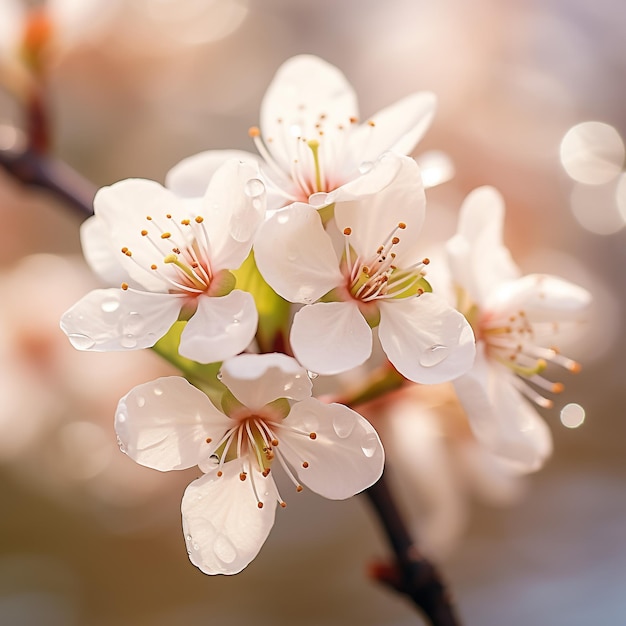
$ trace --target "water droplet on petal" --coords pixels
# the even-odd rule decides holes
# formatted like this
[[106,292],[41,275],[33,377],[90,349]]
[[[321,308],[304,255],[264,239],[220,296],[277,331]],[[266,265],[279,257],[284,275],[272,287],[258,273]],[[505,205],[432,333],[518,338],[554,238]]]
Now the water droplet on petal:
[[193,540],[192,539],[192,536],[189,534],[186,535],[186,540],[189,541]]
[[419,358],[420,365],[424,367],[433,367],[443,362],[450,354],[450,350],[447,346],[436,344],[425,350]]
[[117,437],[117,441],[120,451],[125,454],[127,453],[127,451],[125,443],[121,440],[119,436]]
[[261,180],[253,178],[247,181],[244,186],[244,192],[248,197],[253,198],[257,198],[262,195],[265,191],[265,186]]
[[334,415],[333,420],[333,427],[338,437],[345,438],[351,434],[357,422],[357,417],[354,413],[346,411],[342,411]]
[[68,335],[68,337],[73,346],[79,350],[88,350],[94,347],[96,343],[92,338],[84,334],[77,333],[73,333]]
[[315,372],[308,370],[307,369],[307,373],[310,379],[313,380],[314,380],[319,377],[319,374]]
[[144,319],[142,315],[136,312],[130,312],[124,317],[123,322],[123,328],[122,332],[129,335],[133,335],[139,333],[143,330],[144,326]]
[[136,347],[137,345],[137,341],[133,334],[129,334],[125,334],[120,341],[121,346],[128,349],[132,349]]
[[372,170],[372,169],[374,165],[372,162],[368,161],[363,161],[360,165],[358,169],[360,174],[365,174]]
[[237,552],[235,547],[231,541],[224,535],[218,535],[213,544],[213,550],[217,558],[224,563],[229,564],[235,560],[237,556]]
[[102,301],[101,306],[102,311],[106,313],[112,313],[118,310],[120,303],[118,298],[113,296]]
[[328,194],[324,192],[317,192],[310,196],[308,201],[311,206],[316,207],[321,207],[328,204]]
[[361,448],[364,455],[369,458],[373,457],[375,453],[379,447],[379,441],[377,435],[374,433],[369,433],[362,438],[361,444]]
[[123,413],[118,413],[117,416],[117,421],[121,423],[123,423],[125,422],[127,418],[125,414]]
[[136,401],[138,407],[141,408],[145,406],[145,401],[146,403],[145,397],[141,396],[137,396]]
[[221,370],[217,373],[216,377],[218,381],[221,381],[223,378],[223,374]]
[[154,395],[159,396],[163,395],[163,390],[159,387],[154,387],[153,390]]

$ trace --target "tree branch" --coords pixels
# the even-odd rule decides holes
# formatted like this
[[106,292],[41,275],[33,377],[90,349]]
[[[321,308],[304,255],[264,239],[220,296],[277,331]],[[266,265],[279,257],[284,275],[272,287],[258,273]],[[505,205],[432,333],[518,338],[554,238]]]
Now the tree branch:
[[378,481],[364,492],[379,518],[395,556],[395,562],[391,564],[383,563],[374,565],[372,573],[375,578],[410,598],[413,603],[419,608],[432,626],[461,626],[455,611],[448,591],[437,568],[419,552],[403,521],[393,498],[384,473]]

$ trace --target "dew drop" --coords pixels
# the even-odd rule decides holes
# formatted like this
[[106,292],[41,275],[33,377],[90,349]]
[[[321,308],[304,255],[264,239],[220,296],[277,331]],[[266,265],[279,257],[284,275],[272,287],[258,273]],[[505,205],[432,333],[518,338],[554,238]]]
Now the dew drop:
[[138,407],[141,408],[145,406],[146,400],[144,396],[137,396],[136,401]]
[[221,370],[217,373],[216,377],[218,381],[222,381],[223,378],[223,374]]
[[154,395],[159,396],[163,395],[163,390],[159,387],[154,387],[153,390]]
[[312,372],[314,371],[307,370],[307,374],[310,379],[313,380],[314,380],[319,377],[319,374],[316,372]]
[[237,552],[235,547],[231,541],[224,535],[218,535],[213,544],[213,550],[217,558],[224,563],[229,564],[235,560],[237,556]]
[[118,413],[117,416],[117,420],[119,423],[123,423],[125,422],[127,418],[125,414],[123,413]]
[[123,321],[123,333],[130,335],[134,335],[141,332],[144,327],[144,319],[142,315],[136,312],[129,312],[125,317]]
[[186,540],[189,541],[193,540],[192,539],[192,536],[189,534],[186,535]]
[[253,198],[257,198],[261,196],[265,191],[265,186],[261,180],[253,178],[247,181],[244,186],[244,192],[248,197]]
[[357,419],[355,414],[350,411],[342,411],[335,414],[333,418],[333,428],[338,437],[343,438],[347,438],[352,432],[355,426]]
[[120,341],[121,346],[125,348],[130,349],[137,347],[137,341],[134,335],[129,333],[129,334],[124,335]]
[[369,458],[372,458],[379,447],[379,441],[377,435],[374,433],[369,433],[362,438],[361,444],[361,448],[364,455]]
[[68,335],[68,337],[73,346],[79,350],[88,350],[94,347],[96,343],[92,338],[84,334],[77,333],[73,333]]
[[120,305],[119,301],[116,297],[112,297],[106,299],[102,301],[101,306],[102,311],[106,313],[112,313],[118,310]]
[[358,169],[360,174],[365,174],[372,170],[372,169],[374,165],[372,162],[368,161],[363,161],[360,165]]
[[450,350],[447,346],[437,344],[430,347],[420,356],[419,361],[420,365],[424,367],[432,367],[437,365],[444,361],[449,356]]
[[125,444],[118,435],[117,440],[117,441],[120,451],[125,454],[127,453],[127,449]]
[[325,192],[318,192],[311,195],[308,202],[310,205],[317,208],[325,206],[328,202],[328,194]]

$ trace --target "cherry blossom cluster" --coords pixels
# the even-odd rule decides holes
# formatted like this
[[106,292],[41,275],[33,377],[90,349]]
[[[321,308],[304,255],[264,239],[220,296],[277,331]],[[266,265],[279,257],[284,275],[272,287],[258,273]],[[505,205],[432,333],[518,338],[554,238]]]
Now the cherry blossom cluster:
[[86,259],[108,287],[91,291],[62,316],[61,327],[78,350],[121,351],[153,347],[180,368],[185,377],[167,377],[135,387],[119,402],[115,422],[122,450],[140,464],[163,471],[198,466],[204,474],[187,488],[182,503],[184,533],[191,561],[207,574],[239,572],[256,556],[272,526],[277,505],[286,506],[272,475],[279,465],[300,492],[304,486],[328,498],[345,499],[371,486],[383,473],[384,455],[379,436],[367,420],[349,407],[313,398],[313,377],[336,376],[379,361],[379,345],[389,368],[407,384],[453,382],[476,436],[489,451],[525,471],[537,469],[551,450],[549,430],[531,405],[548,406],[546,395],[561,388],[543,375],[550,362],[574,371],[579,367],[551,345],[561,324],[578,324],[590,297],[585,290],[553,276],[521,277],[502,242],[503,203],[497,191],[486,187],[473,192],[462,207],[458,231],[447,244],[449,286],[433,287],[426,276],[430,262],[419,239],[425,216],[426,200],[421,169],[410,155],[433,119],[436,102],[431,93],[414,93],[367,119],[360,119],[355,93],[340,71],[315,56],[292,57],[279,69],[262,102],[259,126],[248,130],[259,154],[237,151],[210,151],[185,159],[168,173],[164,186],[153,181],[129,178],[97,192],[93,216],[84,223],[80,234]]

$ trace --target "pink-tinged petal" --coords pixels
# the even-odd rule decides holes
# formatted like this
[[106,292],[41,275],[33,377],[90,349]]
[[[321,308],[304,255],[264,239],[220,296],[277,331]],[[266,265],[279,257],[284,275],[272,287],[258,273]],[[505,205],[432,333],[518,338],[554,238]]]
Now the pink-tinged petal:
[[550,431],[539,415],[508,380],[510,373],[489,364],[480,345],[474,366],[468,373],[454,381],[455,390],[468,416],[471,427],[478,441],[494,454],[510,462],[517,470],[527,472],[534,471],[540,468],[552,451],[552,440]]
[[343,282],[338,259],[333,247],[331,239],[325,231],[317,211],[306,204],[296,203],[276,213],[260,227],[254,248],[256,263],[265,280],[282,297],[292,302],[311,303],[318,299]]
[[259,410],[267,404],[279,398],[287,398],[295,400],[302,400],[311,396],[312,383],[305,369],[294,359],[284,354],[278,353],[269,354],[243,354],[227,360],[223,363],[221,370],[222,381],[240,402],[252,410]]
[[261,131],[265,140],[273,139],[268,146],[274,156],[289,172],[291,168],[290,157],[297,137],[314,138],[318,136],[316,125],[323,115],[324,126],[329,132],[341,125],[348,126],[352,117],[358,117],[358,107],[355,93],[340,70],[319,58],[311,55],[300,55],[287,60],[278,70],[267,90],[261,105],[260,120]]
[[162,471],[184,469],[194,466],[210,457],[223,436],[232,424],[231,420],[217,410],[205,395],[181,377],[164,377],[148,383],[138,385],[119,401],[115,417],[115,427],[122,451],[139,464]]
[[81,243],[85,259],[92,271],[108,285],[113,286],[118,286],[123,282],[132,282],[127,271],[122,265],[120,250],[112,245],[106,226],[98,217],[92,216],[83,222],[80,228]]
[[182,299],[175,295],[116,289],[96,289],[87,294],[61,317],[61,327],[68,337],[74,347],[80,350],[103,351],[120,351],[152,347],[169,329],[177,319],[182,305]]
[[[294,405],[282,424],[284,428],[277,430],[280,437],[279,451],[292,467],[302,483],[320,495],[332,499],[344,499],[350,497],[372,485],[380,478],[384,464],[384,451],[378,435],[372,425],[358,413],[340,404],[325,404],[311,397]],[[313,438],[303,433],[316,433]],[[299,432],[291,432],[287,429],[294,429]]]
[[207,223],[206,230],[210,243],[211,264],[214,270],[227,269],[237,269],[248,255],[252,246],[252,241],[258,227],[265,218],[265,186],[258,177],[259,173],[256,165],[241,162],[235,159],[231,159],[218,168],[211,179],[202,203],[202,211]]
[[402,375],[415,382],[432,384],[451,380],[465,373],[472,366],[475,355],[475,345],[473,332],[465,317],[446,303],[444,299],[428,292],[418,297],[394,300],[379,303],[381,318],[379,328],[379,337],[384,351],[391,362]]
[[290,338],[295,357],[309,370],[324,375],[331,375],[346,371],[364,363],[371,354],[372,346],[372,332],[355,302],[329,302],[305,306],[294,316]]
[[[218,477],[215,470],[192,482],[186,489],[181,506],[184,536],[191,562],[206,574],[235,574],[241,571],[255,558],[265,541],[274,523],[276,504],[278,498],[273,478],[265,478],[256,470],[249,470],[247,480],[241,481],[239,475],[244,467],[239,459],[222,465],[223,475]],[[253,479],[260,501],[265,505],[260,509],[251,484]]]
[[210,181],[213,175],[219,167],[229,160],[236,159],[241,162],[259,165],[259,158],[256,154],[238,150],[210,150],[186,158],[170,169],[165,178],[165,186],[179,196],[189,198],[196,198],[204,196]]
[[581,320],[587,308],[591,302],[591,295],[586,289],[555,276],[539,274],[533,274],[503,284],[491,294],[485,305],[485,309],[495,313],[517,312],[523,311],[531,323],[570,321]]
[[258,315],[252,294],[235,289],[228,295],[220,297],[199,296],[197,310],[186,325],[182,333],[179,349],[180,355],[201,363],[214,363],[236,355],[246,349],[253,339],[257,329]]
[[380,111],[369,119],[367,123],[360,125],[350,139],[352,152],[355,158],[364,161],[373,161],[385,151],[392,151],[400,154],[409,155],[428,129],[433,119],[436,107],[436,96],[430,92],[418,92],[404,98]]
[[[361,258],[368,259],[374,256],[380,246],[386,244],[393,234],[398,237],[400,241],[392,248],[396,256],[395,264],[399,267],[406,267],[422,259],[416,244],[424,219],[425,211],[425,197],[419,168],[413,159],[386,153],[369,173],[336,191],[335,220],[341,233],[347,228],[351,228],[350,243]],[[363,196],[353,202],[344,202],[346,188],[362,190],[362,184],[369,178],[378,178],[380,170],[380,182],[386,183],[373,194]],[[403,230],[398,227],[401,222],[406,226]],[[387,175],[392,171],[396,171],[392,178]]]
[[503,245],[504,201],[501,195],[495,188],[486,186],[475,189],[469,194],[461,207],[457,234],[447,242],[448,261],[454,282],[468,292],[472,300],[480,305],[484,303],[490,292],[501,283],[518,277],[520,273],[507,248]]

